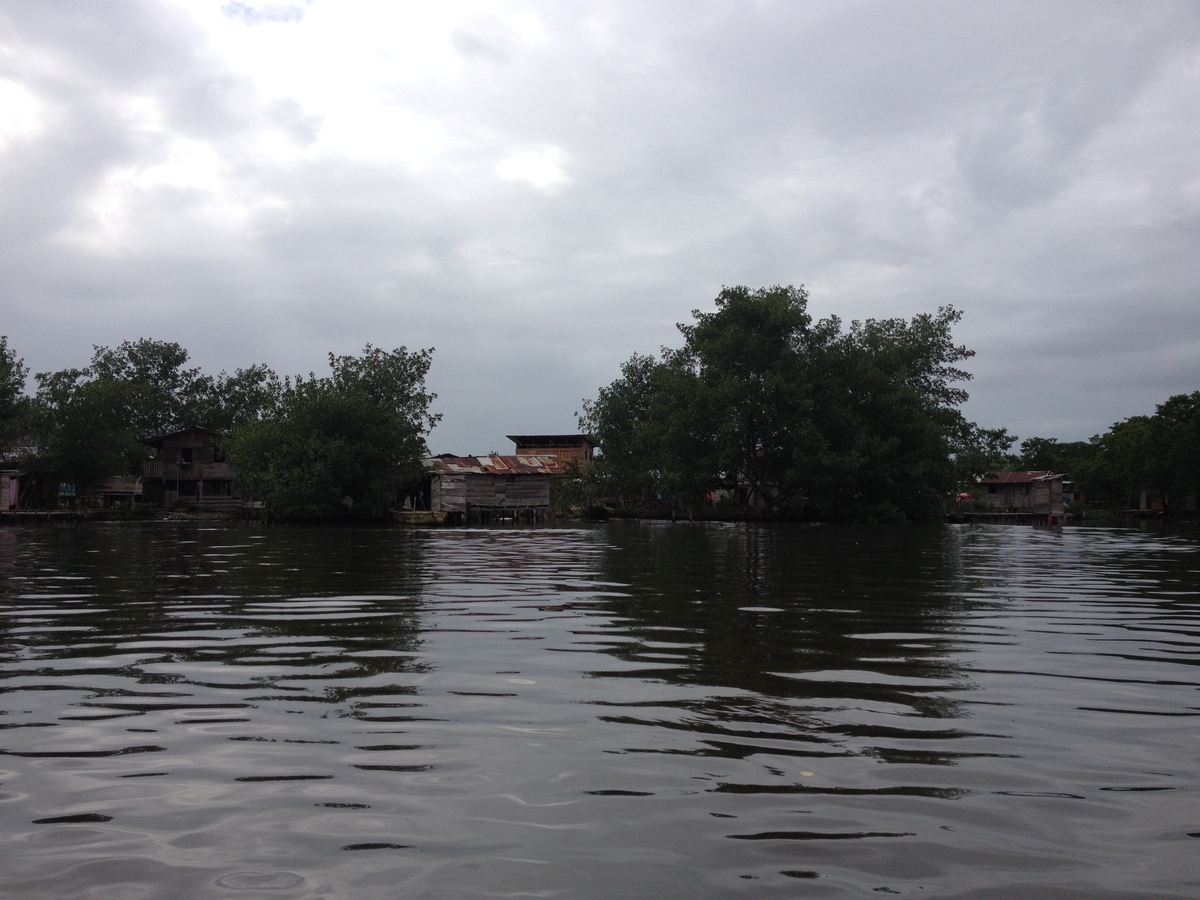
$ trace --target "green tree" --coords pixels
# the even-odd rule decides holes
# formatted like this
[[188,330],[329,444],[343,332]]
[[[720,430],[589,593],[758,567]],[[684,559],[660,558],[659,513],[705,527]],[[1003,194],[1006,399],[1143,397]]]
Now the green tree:
[[1096,452],[1096,444],[1085,441],[1061,442],[1056,439],[1035,436],[1021,442],[1019,457],[1015,465],[1028,470],[1049,471],[1068,475],[1076,481],[1083,477],[1092,465]]
[[694,397],[695,430],[702,440],[693,449],[700,462],[709,462],[706,480],[745,485],[748,502],[755,506],[786,505],[800,486],[794,452],[808,426],[807,415],[810,405],[807,335],[811,322],[804,288],[775,286],[752,291],[745,287],[724,288],[716,298],[716,312],[692,311],[695,324],[678,326],[686,341],[678,358],[695,372]]
[[656,410],[664,399],[659,378],[659,363],[652,357],[635,354],[621,366],[621,377],[601,389],[596,400],[583,402],[583,412],[578,415],[580,426],[604,449],[589,467],[589,476],[603,495],[625,502],[644,499],[660,490],[660,465],[663,421]]
[[96,487],[110,475],[136,473],[147,454],[139,433],[128,424],[128,411],[139,399],[137,386],[127,382],[105,379],[81,379],[71,384],[68,369],[49,382],[38,376],[43,385],[38,394],[43,425],[37,459],[32,466],[41,473],[52,475],[56,481],[72,483],[80,494]]
[[1156,455],[1158,488],[1162,489],[1169,510],[1172,504],[1179,504],[1185,496],[1200,493],[1200,390],[1187,394],[1174,395],[1157,407],[1152,422],[1152,430],[1157,451]]
[[142,439],[179,428],[205,423],[197,421],[206,400],[212,389],[212,379],[203,375],[198,367],[187,367],[189,352],[177,343],[143,338],[136,341],[125,341],[116,348],[96,346],[91,364],[85,372],[93,379],[102,382],[120,383],[127,386],[124,416],[126,422]]
[[1161,449],[1158,445],[1152,418],[1142,415],[1114,423],[1106,433],[1093,437],[1091,442],[1094,448],[1092,460],[1083,468],[1082,481],[1091,498],[1127,506],[1137,506],[1139,492],[1146,487],[1157,487],[1157,473],[1162,469],[1158,457]]
[[240,427],[235,433],[229,451],[242,491],[264,500],[269,517],[284,520],[317,520],[340,516],[378,517],[386,515],[399,489],[421,475],[421,458],[427,454],[425,436],[441,417],[428,411],[435,396],[426,391],[424,380],[432,360],[432,349],[409,353],[403,346],[389,353],[368,345],[360,357],[330,355],[330,377],[298,377],[283,384],[277,408],[269,415]]
[[277,410],[283,394],[283,384],[275,372],[265,365],[253,365],[246,368],[238,368],[231,376],[223,371],[215,378],[209,379],[203,384],[204,390],[198,391],[193,407],[194,423],[220,431],[232,431],[241,426],[256,422],[273,414]]
[[971,377],[959,364],[974,354],[952,340],[952,331],[962,314],[950,307],[910,319],[854,321],[845,332],[837,316],[812,323],[804,289],[779,286],[752,291],[744,287],[723,289],[712,312],[694,311],[695,324],[678,326],[686,341],[681,349],[664,349],[660,360],[635,355],[622,368],[622,375],[585,406],[580,421],[602,447],[596,467],[602,486],[671,491],[686,503],[695,504],[705,489],[737,486],[758,511],[795,511],[804,496],[827,517],[875,520],[926,519],[939,514],[960,470],[980,459],[1005,454],[1013,441],[1003,429],[985,430],[965,421],[958,407],[968,396],[958,383]]
[[29,401],[25,394],[25,382],[29,369],[9,346],[7,336],[0,335],[0,454],[10,451],[17,440],[25,436],[24,432],[28,427]]
[[875,521],[924,520],[939,516],[960,472],[973,460],[1010,440],[1003,430],[987,431],[967,422],[957,408],[968,396],[957,383],[971,377],[959,364],[974,353],[953,341],[952,331],[962,314],[949,306],[908,319],[854,321],[844,333],[836,316],[822,322],[813,330],[812,361],[814,392],[813,447],[801,448],[803,469],[808,473],[810,502],[833,517]]
[[37,374],[38,387],[31,417],[38,447],[36,459],[29,460],[30,467],[48,480],[73,483],[80,493],[94,487],[109,475],[137,473],[147,452],[143,440],[162,432],[195,424],[212,391],[213,381],[194,367],[187,367],[188,352],[177,343],[140,339],[111,348],[96,346],[90,366]]

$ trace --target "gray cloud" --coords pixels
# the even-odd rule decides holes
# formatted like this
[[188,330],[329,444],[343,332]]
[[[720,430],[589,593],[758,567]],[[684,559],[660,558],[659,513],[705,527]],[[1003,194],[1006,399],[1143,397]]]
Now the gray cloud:
[[301,21],[306,9],[302,6],[279,4],[270,4],[260,7],[255,7],[235,0],[225,4],[222,8],[222,12],[229,17],[251,25],[258,25],[266,23],[293,23]]
[[[615,376],[624,358],[679,340],[674,328],[727,284],[806,283],[815,314],[858,318],[915,314],[950,302],[966,311],[959,336],[977,351],[968,412],[986,425],[1073,440],[1200,384],[1197,164],[1200,14],[1189,2],[1156,4],[1153,16],[1128,3],[798,3],[610,4],[588,11],[546,2],[492,7],[487,17],[431,25],[381,5],[378,27],[354,33],[364,46],[334,55],[336,5],[227,3],[207,20],[184,5],[129,0],[104,4],[0,2],[0,96],[34,104],[36,128],[9,135],[0,124],[0,322],[0,330],[36,371],[81,364],[100,345],[145,335],[179,341],[210,371],[263,361],[285,374],[323,369],[326,355],[377,345],[437,346],[431,379],[444,420],[432,440],[436,450],[502,450],[505,432],[570,429],[581,400]],[[225,45],[262,37],[264,49],[307,39],[317,86],[287,88]],[[425,45],[445,52],[414,73],[412,56]],[[422,43],[402,52],[399,41],[421,28]]]

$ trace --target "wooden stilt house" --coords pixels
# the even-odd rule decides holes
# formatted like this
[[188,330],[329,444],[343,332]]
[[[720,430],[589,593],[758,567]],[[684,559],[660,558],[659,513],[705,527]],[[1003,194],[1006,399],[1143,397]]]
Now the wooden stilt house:
[[428,458],[425,463],[430,478],[429,505],[432,511],[445,513],[463,520],[486,520],[505,518],[534,520],[544,518],[549,510],[551,478],[563,471],[556,455],[519,454],[511,456],[496,455],[472,457],[445,455]]

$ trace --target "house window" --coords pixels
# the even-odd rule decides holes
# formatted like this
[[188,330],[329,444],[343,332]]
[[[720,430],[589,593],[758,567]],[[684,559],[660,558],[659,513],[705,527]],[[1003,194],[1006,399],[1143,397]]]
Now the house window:
[[226,461],[226,459],[223,447],[219,444],[214,444],[213,449],[213,461],[216,463],[222,463]]
[[993,494],[997,493],[997,485],[988,485],[988,493]]
[[182,447],[180,449],[179,466],[191,466],[193,462],[193,447]]

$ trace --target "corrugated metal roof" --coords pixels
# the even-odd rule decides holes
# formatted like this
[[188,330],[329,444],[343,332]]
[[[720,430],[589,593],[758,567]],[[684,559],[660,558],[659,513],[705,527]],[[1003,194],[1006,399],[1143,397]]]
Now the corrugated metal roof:
[[425,459],[424,463],[427,470],[435,474],[537,475],[557,475],[563,472],[559,459],[553,455],[522,454],[518,455],[498,455],[467,457],[458,457],[443,455]]
[[1033,471],[1011,471],[988,473],[979,480],[980,484],[990,485],[1013,484],[1026,484],[1036,482],[1063,478],[1063,474],[1057,474],[1043,470],[1035,470]]

